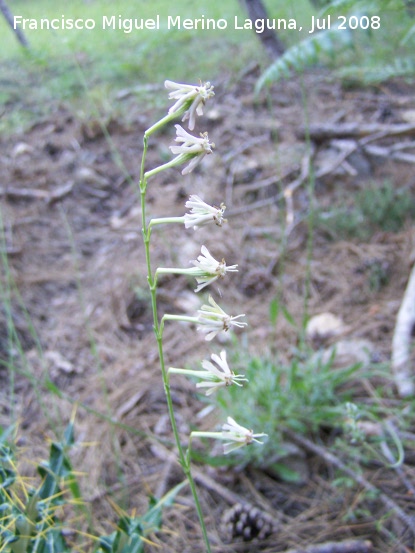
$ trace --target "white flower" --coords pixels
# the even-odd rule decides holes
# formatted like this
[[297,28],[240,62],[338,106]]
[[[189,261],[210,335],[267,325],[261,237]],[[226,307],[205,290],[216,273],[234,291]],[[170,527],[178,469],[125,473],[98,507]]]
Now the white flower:
[[234,265],[227,267],[224,259],[220,262],[213,257],[205,246],[201,246],[201,255],[199,255],[197,260],[191,262],[197,267],[197,271],[193,270],[192,274],[195,276],[198,286],[194,292],[198,292],[208,285],[214,282],[219,278],[223,278],[227,272],[237,272],[236,265]]
[[233,326],[242,327],[247,326],[247,323],[237,321],[238,318],[246,316],[243,314],[235,316],[230,316],[220,308],[210,295],[208,301],[209,301],[210,305],[203,305],[198,311],[198,321],[199,325],[196,329],[207,333],[205,339],[208,341],[212,340],[220,331],[228,331]]
[[203,116],[203,107],[207,100],[214,96],[213,87],[208,81],[202,85],[201,82],[199,86],[176,83],[168,80],[165,80],[165,87],[172,92],[169,93],[169,99],[173,99],[176,100],[175,104],[170,108],[168,113],[170,114],[181,111],[184,107],[186,111],[182,120],[183,122],[189,119],[189,129],[194,130],[196,115]]
[[217,367],[207,360],[202,360],[202,366],[206,371],[198,371],[200,374],[200,378],[204,378],[205,380],[196,384],[196,387],[205,388],[209,388],[206,392],[206,396],[209,396],[220,388],[235,384],[239,386],[243,386],[240,382],[247,381],[247,379],[241,375],[237,375],[229,368],[226,357],[226,352],[224,349],[219,356],[213,353],[210,358],[216,363]]
[[209,224],[213,221],[217,226],[221,226],[226,220],[223,216],[226,207],[222,202],[219,208],[211,206],[203,201],[198,195],[191,195],[185,205],[191,212],[184,215],[184,220],[185,228],[193,227],[195,230],[202,226]]
[[253,434],[253,430],[250,430],[240,425],[231,417],[227,417],[227,422],[222,427],[222,435],[223,439],[230,440],[228,443],[224,444],[224,453],[227,454],[232,451],[249,444],[256,442],[260,444],[264,443],[257,439],[268,435],[264,433]]
[[178,123],[176,126],[176,137],[175,141],[183,143],[179,146],[169,146],[173,154],[177,154],[177,158],[175,158],[176,164],[184,163],[190,160],[190,163],[183,169],[182,174],[184,175],[189,173],[198,165],[205,155],[211,154],[215,144],[209,142],[208,132],[201,134],[199,138],[193,136],[185,131]]
[[220,356],[213,354],[211,356],[212,361],[216,363],[216,365],[207,360],[202,361],[202,366],[204,370],[195,370],[170,367],[168,371],[169,374],[178,374],[186,376],[198,377],[201,381],[196,384],[197,388],[208,388],[205,395],[209,396],[220,388],[235,384],[238,386],[242,386],[242,382],[247,382],[248,380],[242,375],[237,375],[229,368],[226,357],[226,351],[223,350],[220,354]]

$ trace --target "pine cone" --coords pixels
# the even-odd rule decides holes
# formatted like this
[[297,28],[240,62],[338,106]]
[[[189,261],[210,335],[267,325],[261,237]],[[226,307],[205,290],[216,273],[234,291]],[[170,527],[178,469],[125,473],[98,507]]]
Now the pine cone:
[[264,539],[277,530],[277,525],[274,519],[267,513],[249,504],[237,504],[223,514],[222,525],[224,533],[229,541],[242,536],[243,541],[260,540]]

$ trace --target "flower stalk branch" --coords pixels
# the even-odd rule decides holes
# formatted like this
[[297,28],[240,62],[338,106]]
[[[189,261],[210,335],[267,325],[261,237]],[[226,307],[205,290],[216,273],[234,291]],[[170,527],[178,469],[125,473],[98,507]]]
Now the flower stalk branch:
[[148,139],[151,135],[160,130],[168,124],[173,121],[178,117],[186,112],[186,105],[182,105],[179,111],[175,112],[169,113],[157,122],[153,124],[150,128],[145,131],[144,137]]
[[196,437],[201,438],[209,438],[228,442],[224,444],[224,453],[225,455],[235,450],[255,442],[260,444],[264,443],[257,439],[259,438],[268,436],[264,433],[256,433],[240,425],[231,417],[227,417],[227,422],[222,427],[222,432],[197,431],[193,431],[190,436],[189,445],[189,452],[191,448],[192,439]]
[[150,244],[151,228],[150,224],[147,224],[146,196],[148,180],[153,172],[145,173],[145,167],[148,144],[148,136],[156,129],[150,128],[145,135],[143,141],[143,151],[141,163],[139,188],[140,192],[142,227],[142,234],[144,246],[147,271],[147,278],[150,291],[153,321],[153,327],[156,339],[164,389],[169,416],[181,466],[188,481],[195,504],[207,553],[211,553],[210,545],[206,527],[195,483],[191,473],[189,457],[185,455],[181,442],[173,407],[173,402],[170,389],[169,376],[166,369],[164,354],[162,337],[163,333],[164,319],[159,323],[156,294],[157,280],[153,275],[151,264]]
[[202,361],[203,370],[194,370],[170,367],[168,371],[169,374],[177,374],[187,376],[193,376],[202,380],[196,384],[196,388],[207,388],[206,395],[207,397],[217,391],[222,387],[227,387],[235,384],[238,386],[243,386],[242,382],[249,382],[244,376],[235,374],[229,367],[226,357],[226,352],[224,349],[220,354],[220,356],[212,353],[211,358],[215,364],[207,360]]
[[211,553],[209,541],[199,498],[191,470],[191,447],[193,438],[209,438],[224,441],[224,454],[254,442],[263,443],[258,439],[266,435],[243,427],[229,416],[219,432],[201,432],[195,431],[190,434],[187,451],[182,445],[174,411],[170,383],[171,374],[197,378],[196,387],[204,390],[207,397],[222,388],[234,385],[241,387],[248,380],[242,375],[236,374],[229,366],[225,350],[202,361],[200,370],[172,367],[166,367],[163,345],[163,334],[166,321],[190,323],[196,325],[198,331],[203,332],[208,342],[222,331],[226,332],[233,327],[242,328],[248,324],[239,320],[243,315],[230,316],[209,296],[208,305],[202,305],[195,316],[166,314],[159,319],[157,301],[157,288],[159,276],[173,274],[195,277],[197,283],[196,292],[224,277],[229,272],[238,272],[237,265],[227,265],[224,259],[218,260],[213,257],[206,246],[202,245],[200,255],[190,263],[194,266],[186,268],[160,267],[153,271],[151,259],[150,239],[153,227],[166,224],[183,224],[186,229],[196,229],[213,223],[220,227],[225,223],[224,212],[226,208],[222,202],[219,207],[207,204],[198,195],[191,195],[185,205],[188,211],[184,216],[147,219],[147,190],[149,179],[168,169],[186,164],[182,172],[183,176],[190,173],[206,155],[211,154],[215,145],[209,141],[208,133],[201,134],[197,137],[190,134],[177,124],[175,143],[169,148],[175,157],[168,162],[146,171],[146,161],[149,137],[176,118],[181,116],[183,122],[188,121],[188,128],[193,131],[196,117],[202,115],[205,102],[214,95],[213,88],[209,82],[195,86],[166,81],[165,86],[170,91],[169,98],[175,101],[168,114],[144,132],[139,184],[141,207],[142,229],[148,285],[150,292],[153,324],[168,412],[177,449],[179,461],[191,490],[200,524],[207,553]]
[[158,276],[164,274],[180,274],[195,277],[198,285],[194,292],[198,292],[208,285],[225,276],[227,272],[237,272],[237,265],[227,266],[225,260],[223,259],[219,262],[213,257],[205,246],[202,246],[200,255],[197,260],[191,261],[195,267],[189,268],[157,268],[155,275],[155,280],[157,280]]
[[149,223],[148,227],[150,230],[153,226],[167,224],[184,224],[185,220],[185,219],[184,215],[180,217],[173,217],[155,218],[151,219]]

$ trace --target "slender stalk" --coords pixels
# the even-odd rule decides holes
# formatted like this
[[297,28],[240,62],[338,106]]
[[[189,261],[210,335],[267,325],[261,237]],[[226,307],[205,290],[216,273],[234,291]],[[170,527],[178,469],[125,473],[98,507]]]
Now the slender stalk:
[[[307,191],[309,202],[309,211],[307,219],[307,231],[306,258],[307,262],[306,265],[305,284],[303,308],[303,318],[300,338],[302,347],[305,343],[305,330],[308,319],[309,311],[309,306],[311,294],[311,280],[312,272],[311,270],[314,242],[315,208],[315,177],[312,163],[310,162],[309,167],[309,171]],[[307,151],[310,153],[312,148],[309,127],[309,108],[307,100],[304,82],[302,78],[301,85],[303,107],[305,116],[306,142]],[[311,154],[309,158],[311,159]]]
[[161,267],[156,270],[156,276],[162,274],[177,274],[195,276],[203,276],[207,273],[206,272],[200,269],[194,268],[196,267],[182,268],[177,268]]
[[158,130],[162,128],[168,123],[176,119],[186,112],[191,102],[183,104],[180,110],[167,115],[150,127],[150,128],[146,130],[144,135],[146,139],[152,134]]
[[182,315],[165,314],[162,318],[160,323],[161,333],[163,330],[165,321],[169,320],[172,321],[179,321],[192,323],[197,324],[199,321],[198,317],[194,317]]
[[200,524],[207,553],[211,553],[209,541],[202,511],[195,483],[191,473],[190,460],[185,454],[184,450],[181,443],[174,411],[170,388],[169,377],[165,364],[163,346],[163,339],[164,320],[186,320],[190,322],[197,322],[197,318],[193,317],[182,317],[171,315],[165,315],[162,319],[160,324],[158,319],[156,294],[157,284],[157,279],[153,274],[151,266],[150,244],[151,224],[147,225],[146,202],[146,194],[148,177],[158,172],[155,170],[145,173],[144,169],[148,143],[148,136],[153,130],[154,125],[150,130],[146,132],[143,142],[144,144],[141,164],[140,181],[140,192],[142,223],[142,233],[144,245],[147,271],[147,278],[150,291],[153,320],[153,328],[155,333],[162,376],[169,416],[178,452],[179,460],[190,487],[193,497]]
[[169,367],[168,371],[169,375],[172,374],[178,374],[188,376],[194,376],[200,378],[209,378],[211,373],[209,371],[185,369],[181,368]]
[[[193,431],[191,434],[190,441],[193,437],[206,438],[210,438],[218,440],[226,440],[230,439],[226,436],[224,436],[222,432],[208,431]],[[189,443],[189,451],[190,449],[191,440]]]
[[181,164],[181,161],[177,162],[177,158],[173,158],[172,160],[151,170],[146,172],[144,176],[146,180],[155,175],[167,169],[172,168],[176,166]]
[[179,223],[184,224],[185,218],[183,215],[182,217],[178,217],[158,218],[152,218],[149,223],[149,228],[151,228],[155,225],[162,224]]
[[199,150],[194,153],[183,153],[179,154],[174,158],[168,162],[153,169],[145,173],[144,176],[147,179],[167,169],[172,168],[183,165],[194,158],[199,156],[201,152]]

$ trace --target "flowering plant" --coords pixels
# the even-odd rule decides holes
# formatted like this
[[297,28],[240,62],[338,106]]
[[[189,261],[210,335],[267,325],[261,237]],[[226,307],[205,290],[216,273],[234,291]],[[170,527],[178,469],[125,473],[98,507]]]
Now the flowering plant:
[[197,260],[192,261],[194,268],[158,268],[156,272],[156,277],[161,274],[182,274],[196,277],[198,285],[194,292],[198,292],[208,285],[214,282],[219,278],[223,278],[227,272],[237,272],[237,265],[227,266],[225,260],[223,259],[219,262],[212,256],[206,246],[202,246],[200,255]]
[[196,115],[203,116],[203,107],[208,99],[214,96],[213,87],[208,81],[203,85],[196,86],[177,83],[167,80],[165,82],[165,87],[170,90],[169,99],[175,99],[176,103],[169,109],[169,114],[180,113],[185,109],[182,122],[189,120],[189,129],[194,130]]
[[222,203],[219,208],[217,207],[213,207],[206,203],[197,195],[191,195],[185,205],[190,211],[190,213],[184,215],[184,220],[185,228],[189,228],[193,227],[195,230],[212,222],[219,226],[228,221],[223,216],[226,206]]
[[229,367],[226,357],[226,352],[224,349],[220,354],[220,356],[212,353],[211,358],[216,365],[207,360],[202,360],[202,366],[204,370],[192,370],[169,367],[169,374],[182,374],[188,376],[194,376],[202,380],[196,384],[196,388],[209,388],[206,392],[206,397],[217,391],[222,387],[234,384],[238,386],[242,386],[242,382],[247,382],[247,379],[242,375],[236,375]]
[[202,305],[198,312],[199,316],[197,320],[199,324],[198,330],[206,333],[205,339],[208,341],[212,340],[219,332],[223,331],[227,332],[232,326],[242,328],[248,324],[236,320],[246,315],[242,314],[235,316],[230,316],[219,306],[211,296],[209,296],[209,305]]
[[175,100],[167,115],[148,129],[144,134],[140,179],[140,188],[142,223],[142,231],[153,316],[153,322],[168,410],[181,465],[189,483],[198,515],[207,551],[211,551],[200,503],[191,471],[191,442],[194,437],[207,437],[225,441],[224,454],[254,442],[263,443],[257,439],[266,435],[262,433],[258,434],[239,425],[230,416],[220,432],[191,432],[188,449],[185,453],[178,431],[170,389],[170,375],[180,375],[199,378],[196,388],[205,389],[207,397],[222,388],[234,385],[240,387],[248,380],[242,375],[235,374],[229,367],[225,349],[218,355],[213,353],[210,360],[202,360],[202,370],[195,370],[171,367],[167,369],[164,362],[163,333],[166,321],[184,321],[196,324],[198,330],[205,334],[205,341],[211,341],[221,331],[228,331],[231,327],[242,328],[248,323],[237,320],[246,315],[229,316],[209,295],[209,305],[202,305],[196,316],[164,314],[160,321],[158,315],[156,290],[160,276],[166,274],[178,274],[192,276],[196,279],[197,285],[194,292],[199,292],[209,285],[224,277],[228,273],[238,272],[237,265],[226,265],[224,258],[220,261],[216,260],[205,245],[201,245],[201,252],[197,259],[192,261],[193,267],[185,268],[173,268],[159,267],[153,273],[151,260],[150,241],[152,229],[161,224],[182,223],[186,229],[192,228],[196,230],[201,227],[213,223],[220,228],[226,221],[224,217],[225,206],[222,202],[219,207],[211,206],[197,195],[191,195],[184,206],[190,211],[181,217],[170,217],[147,219],[146,194],[149,180],[155,175],[170,168],[185,165],[182,174],[187,175],[201,162],[206,155],[211,154],[215,145],[210,141],[207,133],[203,133],[198,137],[192,135],[176,123],[176,144],[169,147],[175,157],[171,161],[147,171],[145,169],[149,137],[176,117],[183,116],[182,121],[188,121],[189,130],[194,130],[196,116],[203,116],[203,108],[207,100],[214,96],[213,87],[209,82],[195,86],[166,81],[165,86],[170,91],[169,98]]

